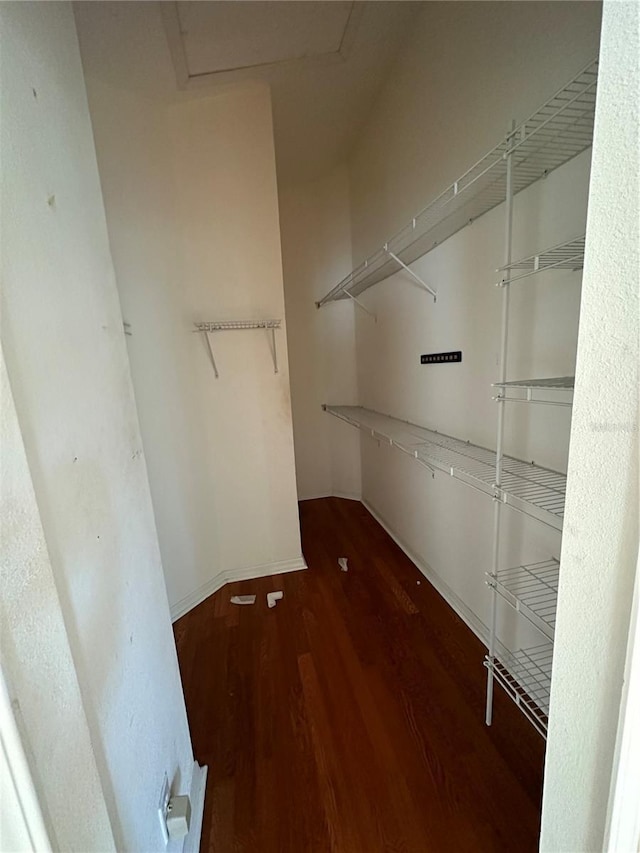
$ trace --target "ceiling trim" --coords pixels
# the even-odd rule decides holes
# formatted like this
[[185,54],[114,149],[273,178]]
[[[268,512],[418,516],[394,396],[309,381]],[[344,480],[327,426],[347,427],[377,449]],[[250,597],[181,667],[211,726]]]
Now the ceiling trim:
[[178,2],[164,2],[160,4],[166,37],[176,76],[177,86],[182,90],[214,82],[235,82],[251,77],[255,77],[256,71],[263,71],[301,64],[327,65],[345,61],[348,57],[354,42],[359,24],[366,3],[353,1],[351,5],[348,17],[338,50],[315,55],[257,64],[218,71],[193,74],[189,72],[188,63],[178,10]]

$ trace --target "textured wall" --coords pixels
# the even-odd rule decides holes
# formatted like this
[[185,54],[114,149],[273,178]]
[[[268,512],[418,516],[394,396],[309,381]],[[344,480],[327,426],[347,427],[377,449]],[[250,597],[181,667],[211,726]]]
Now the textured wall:
[[0,599],[0,641],[3,669],[40,804],[49,838],[54,849],[85,853],[89,850],[116,850],[93,752],[87,722],[52,571],[5,366],[2,358],[0,397],[0,445],[2,449],[0,464],[0,539],[2,543],[0,569],[2,592]]
[[[45,541],[84,708],[95,759],[117,849],[143,851],[163,849],[156,809],[165,772],[179,791],[189,791],[193,759],[164,582],[109,245],[79,51],[71,6],[63,3],[3,4],[2,127],[2,279],[2,333],[4,354]],[[39,693],[56,697],[63,658],[46,670],[41,659],[25,658],[20,666],[40,674]],[[59,735],[59,719],[42,701],[33,715],[33,743]],[[26,582],[38,543],[36,538],[19,553]],[[51,621],[33,623],[33,643],[46,644]],[[28,610],[42,601],[33,589],[33,598],[23,589],[20,604]],[[106,837],[103,818],[96,806],[94,834]],[[45,605],[55,612],[56,602],[50,593]],[[81,836],[88,844],[86,827],[80,825]],[[87,763],[86,787],[93,785]]]
[[638,219],[640,176],[638,157],[640,130],[638,95],[640,88],[640,4],[633,2],[607,2],[604,10],[582,302],[566,509],[543,806],[541,851],[602,851],[624,667],[632,592],[638,552],[638,405],[639,325],[638,276],[640,257]]

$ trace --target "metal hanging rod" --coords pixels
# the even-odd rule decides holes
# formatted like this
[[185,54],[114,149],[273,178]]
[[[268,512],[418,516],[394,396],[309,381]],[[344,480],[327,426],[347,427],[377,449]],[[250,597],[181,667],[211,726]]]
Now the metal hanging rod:
[[[555,269],[561,269],[575,271],[581,270],[584,264],[585,242],[585,235],[560,244],[499,268],[498,271],[509,273],[496,286],[503,286],[527,278],[538,273]],[[520,274],[512,275],[511,271],[524,270]]]
[[503,140],[435,198],[379,249],[356,267],[317,303],[318,307],[334,301],[358,295],[397,271],[396,258],[401,260],[405,268],[466,226],[505,200],[508,159],[513,161],[513,195],[521,191],[591,146],[592,142],[597,82],[598,61],[594,60],[582,71],[513,131],[506,134]]
[[200,322],[195,323],[195,331],[204,333],[211,361],[216,379],[220,377],[210,339],[210,333],[224,331],[230,331],[264,329],[270,331],[270,349],[274,367],[274,374],[279,373],[275,331],[281,328],[282,321],[278,319],[267,319],[263,320],[243,320]]

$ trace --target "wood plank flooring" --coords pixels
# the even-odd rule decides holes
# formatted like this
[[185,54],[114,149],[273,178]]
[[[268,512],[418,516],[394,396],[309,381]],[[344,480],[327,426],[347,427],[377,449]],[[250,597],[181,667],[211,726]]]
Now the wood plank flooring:
[[[303,549],[310,570],[226,586],[174,624],[195,757],[209,768],[201,850],[207,853],[402,853],[449,853],[453,851],[535,851],[538,842],[544,744],[510,700],[496,687],[494,726],[484,727],[485,670],[482,665],[484,647],[359,502],[329,498],[300,503]],[[231,606],[230,595],[253,592],[259,595],[255,606]],[[272,611],[266,608],[266,591],[284,589],[284,598]],[[336,562],[339,556],[348,556],[349,572],[341,573]]]

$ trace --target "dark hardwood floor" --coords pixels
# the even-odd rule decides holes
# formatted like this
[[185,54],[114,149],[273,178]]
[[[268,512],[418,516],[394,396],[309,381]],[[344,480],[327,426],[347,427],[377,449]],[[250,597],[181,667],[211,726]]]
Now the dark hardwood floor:
[[[196,760],[209,767],[201,851],[212,853],[247,851],[254,853],[367,853],[411,851],[535,851],[538,842],[544,744],[514,705],[497,687],[494,726],[484,727],[485,674],[482,645],[360,503],[330,497],[300,504],[303,548],[310,570],[226,586],[176,623],[175,633]],[[257,592],[255,606],[230,605],[231,594]],[[265,592],[283,588],[285,598],[268,611]],[[349,572],[341,573],[336,562],[339,556],[348,556]]]

